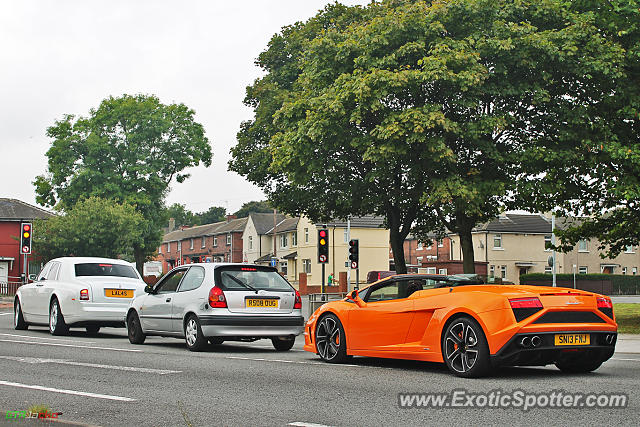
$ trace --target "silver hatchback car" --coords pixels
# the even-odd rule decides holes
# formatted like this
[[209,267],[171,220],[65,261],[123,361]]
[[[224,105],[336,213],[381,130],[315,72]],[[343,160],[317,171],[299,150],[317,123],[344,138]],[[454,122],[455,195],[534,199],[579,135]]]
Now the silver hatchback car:
[[296,336],[302,333],[304,326],[304,319],[301,312],[302,307],[300,295],[274,268],[247,264],[211,263],[197,263],[174,268],[154,286],[147,286],[145,294],[135,297],[126,315],[129,341],[134,344],[143,344],[147,335],[184,337],[189,351],[201,351],[209,342],[217,346],[225,341],[253,341],[265,338],[271,339],[276,351],[287,351],[293,346]]

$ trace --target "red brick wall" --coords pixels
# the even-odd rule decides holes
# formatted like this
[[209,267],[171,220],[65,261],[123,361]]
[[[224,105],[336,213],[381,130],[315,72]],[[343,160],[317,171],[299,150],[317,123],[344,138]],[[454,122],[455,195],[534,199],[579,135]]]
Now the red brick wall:
[[14,262],[7,261],[7,265],[9,269],[8,276],[14,276],[9,278],[9,281],[17,281],[16,277],[20,277],[20,275],[23,270],[23,257],[19,252],[19,241],[11,237],[19,237],[20,233],[20,222],[15,222],[7,221],[5,222],[0,222],[0,257],[14,258]]
[[[445,237],[442,241],[442,247],[438,247],[438,242],[434,239],[431,245],[431,249],[428,249],[427,245],[424,243],[422,249],[418,249],[418,240],[415,239],[405,240],[404,245],[404,254],[407,265],[419,265],[417,258],[422,256],[422,262],[426,262],[428,256],[436,256],[438,261],[446,261],[450,260],[450,248],[451,238]],[[393,263],[393,254],[390,250],[390,262]]]
[[[177,265],[176,261],[172,267],[170,261],[181,259],[181,264],[188,264],[192,262],[198,262],[201,256],[221,257],[226,262],[231,251],[232,245],[227,245],[226,234],[217,235],[217,246],[213,246],[214,236],[205,236],[205,246],[203,249],[201,237],[194,237],[193,249],[191,249],[190,237],[179,242],[171,242],[171,251],[167,253],[166,248],[166,243],[163,243],[161,250],[157,259],[163,263],[163,272],[165,273]],[[232,232],[233,248],[233,252],[231,262],[242,262],[243,248],[242,232]],[[182,252],[178,251],[178,244],[182,246]]]

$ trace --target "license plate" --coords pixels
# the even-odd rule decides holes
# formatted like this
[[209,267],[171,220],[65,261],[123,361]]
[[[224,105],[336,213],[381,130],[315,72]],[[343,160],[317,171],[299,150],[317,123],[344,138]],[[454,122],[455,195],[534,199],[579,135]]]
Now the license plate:
[[276,299],[247,299],[245,300],[246,304],[246,308],[278,308],[278,300]]
[[570,345],[590,345],[590,334],[555,334],[555,346]]
[[134,290],[128,289],[105,289],[105,296],[107,297],[124,298],[133,298],[134,294]]

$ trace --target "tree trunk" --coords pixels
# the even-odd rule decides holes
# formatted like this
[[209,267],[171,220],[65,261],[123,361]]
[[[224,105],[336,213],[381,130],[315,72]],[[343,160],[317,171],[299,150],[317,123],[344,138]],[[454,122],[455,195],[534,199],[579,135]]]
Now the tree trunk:
[[463,272],[472,274],[475,273],[474,251],[471,230],[471,228],[466,228],[466,226],[464,230],[459,230],[460,240],[461,247],[463,256]]
[[394,258],[395,269],[396,273],[401,274],[407,274],[407,269],[404,252],[404,241],[406,236],[402,237],[399,230],[390,229],[390,243]]
[[134,259],[135,257],[136,268],[139,273],[141,277],[144,277],[143,268],[146,257],[144,253],[142,248],[138,246],[134,246]]

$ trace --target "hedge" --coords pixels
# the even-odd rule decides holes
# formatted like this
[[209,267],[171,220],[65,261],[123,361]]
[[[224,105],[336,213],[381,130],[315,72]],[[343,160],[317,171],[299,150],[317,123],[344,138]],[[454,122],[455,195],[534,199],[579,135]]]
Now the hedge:
[[[611,281],[613,288],[613,293],[619,295],[640,294],[640,276],[636,275],[624,275],[602,274],[575,274],[576,280],[585,281]],[[551,283],[553,275],[545,273],[532,273],[520,275],[520,283],[525,285],[527,281],[547,281]],[[572,282],[574,278],[574,274],[556,274],[556,281],[567,281]]]

